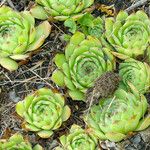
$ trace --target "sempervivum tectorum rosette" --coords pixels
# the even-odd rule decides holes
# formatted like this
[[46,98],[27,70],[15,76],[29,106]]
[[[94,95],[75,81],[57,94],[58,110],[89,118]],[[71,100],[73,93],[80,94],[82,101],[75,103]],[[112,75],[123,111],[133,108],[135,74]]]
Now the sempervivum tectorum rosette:
[[18,64],[15,62],[18,60],[22,60],[27,58],[29,53],[30,52],[37,49],[42,45],[44,41],[48,36],[51,30],[51,28],[50,24],[46,21],[45,21],[41,24],[39,26],[35,27],[35,21],[33,17],[30,13],[26,11],[22,12],[17,12],[6,6],[2,6],[1,8],[0,6],[0,65],[9,70],[15,70],[18,68]]
[[125,87],[125,89],[129,89],[128,82],[130,82],[141,92],[139,93],[143,93],[143,94],[149,91],[150,85],[150,69],[149,65],[143,62],[138,61],[133,59],[128,59],[126,60],[122,63],[120,63],[119,72],[120,78],[121,76],[123,83],[122,81],[121,86]]
[[8,139],[1,139],[0,142],[0,150],[43,150],[43,148],[39,145],[38,144],[33,147],[32,146],[28,141],[24,139],[22,135],[18,133],[16,133],[7,140]]
[[68,135],[64,135],[60,137],[60,141],[62,145],[61,147],[57,147],[56,150],[82,150],[80,149],[85,150],[97,150],[97,143],[98,145],[96,137],[92,135],[92,132],[91,134],[89,129],[89,131],[85,129],[85,130],[80,127],[81,126],[76,125],[72,125],[72,126]]
[[55,18],[54,19],[61,21],[63,21],[71,17],[72,18],[76,19],[82,16],[84,13],[83,11],[94,3],[94,0],[60,0],[35,0],[37,4],[36,5],[32,7],[31,12],[34,17],[40,19],[46,19],[51,16]]
[[150,21],[147,15],[142,11],[137,11],[137,12],[130,15],[128,15],[128,13],[124,11],[121,11],[114,20],[114,18],[106,18],[105,22],[105,26],[106,30],[105,34],[109,43],[113,46],[116,51],[116,52],[113,53],[118,57],[123,59],[128,57],[132,57],[134,58],[140,55],[143,55],[149,43],[150,39]]
[[52,76],[52,80],[58,85],[62,86],[66,86],[69,90],[69,95],[73,98],[71,99],[80,100],[84,100],[85,98],[85,94],[86,90],[94,85],[94,81],[104,73],[104,72],[112,70],[115,68],[115,60],[113,56],[109,51],[109,50],[103,47],[102,47],[101,43],[97,38],[90,36],[85,37],[85,35],[79,32],[77,32],[71,37],[70,41],[65,50],[65,54],[57,54],[55,57],[55,62],[58,68],[53,74]]
[[16,110],[19,115],[24,118],[25,122],[24,125],[26,130],[33,131],[37,132],[38,135],[43,138],[47,138],[51,136],[53,134],[53,130],[55,130],[59,128],[62,124],[62,122],[67,120],[70,116],[70,108],[66,105],[65,104],[64,98],[59,94],[57,93],[53,93],[50,89],[44,88],[38,90],[33,94],[28,96],[22,101],[18,102],[16,106]]
[[109,98],[103,99],[100,101],[99,105],[92,106],[89,116],[88,113],[85,117],[85,121],[89,127],[100,140],[105,140],[107,139],[111,141],[117,142],[123,140],[127,136],[129,132],[136,131],[144,130],[146,128],[150,125],[150,115],[144,116],[147,110],[148,104],[146,98],[136,90],[134,86],[130,84],[131,92],[127,92],[122,89],[118,89],[115,93],[113,97]]

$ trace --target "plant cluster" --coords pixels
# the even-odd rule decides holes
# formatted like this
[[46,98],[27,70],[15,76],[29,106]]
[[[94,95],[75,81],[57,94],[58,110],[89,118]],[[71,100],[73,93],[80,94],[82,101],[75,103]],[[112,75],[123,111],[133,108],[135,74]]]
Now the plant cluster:
[[[87,8],[93,4],[95,0],[35,0],[35,4],[30,11],[17,12],[6,6],[0,7],[0,65],[10,71],[17,70],[18,66],[17,61],[27,59],[31,51],[38,49],[49,35],[51,30],[50,20],[63,21],[65,26],[69,27],[69,31],[73,33],[63,53],[56,54],[54,59],[57,69],[52,73],[51,80],[59,86],[67,89],[68,96],[75,100],[83,101],[91,104],[89,108],[89,113],[84,113],[83,117],[86,125],[86,130],[77,125],[72,125],[68,134],[60,137],[61,146],[55,148],[58,150],[97,150],[99,140],[108,140],[118,142],[126,138],[130,132],[143,130],[150,126],[150,115],[148,111],[149,106],[146,97],[142,95],[150,91],[150,67],[148,63],[150,62],[150,20],[144,11],[138,11],[129,15],[126,11],[120,11],[116,17],[96,18],[87,12]],[[71,110],[67,105],[65,99],[61,94],[57,93],[51,89],[45,88],[41,88],[32,94],[27,96],[24,100],[17,103],[16,107],[16,111],[20,117],[24,119],[23,126],[24,130],[35,132],[42,138],[48,138],[52,136],[54,132],[60,128],[64,122],[68,120],[71,114]],[[23,139],[20,134],[16,134],[8,140],[0,140],[0,148],[9,150],[13,149],[42,150],[41,146],[37,145],[33,148],[30,143]],[[92,104],[93,99],[93,95],[87,98],[86,95],[89,89],[96,89],[94,94],[96,94],[98,99],[98,104]],[[110,73],[116,70],[116,63],[121,61],[119,64],[119,77]],[[108,83],[113,83],[118,87],[106,85],[110,88],[97,87],[99,88],[92,88],[99,84],[104,86]],[[46,20],[35,28],[35,18]],[[140,56],[147,56],[147,63],[136,59]],[[108,80],[102,84],[103,80]]]
[[20,133],[16,133],[7,140],[5,139],[1,139],[0,142],[0,149],[3,150],[43,150],[43,148],[38,144],[34,146],[33,146],[29,143],[27,139],[24,139],[22,135]]

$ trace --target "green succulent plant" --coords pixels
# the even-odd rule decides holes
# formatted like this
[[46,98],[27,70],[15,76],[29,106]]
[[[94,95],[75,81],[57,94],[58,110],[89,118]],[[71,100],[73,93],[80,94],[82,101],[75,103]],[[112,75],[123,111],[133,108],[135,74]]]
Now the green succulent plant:
[[85,115],[85,120],[88,126],[100,140],[105,140],[107,139],[111,141],[117,142],[122,140],[127,137],[128,133],[134,131],[139,131],[143,130],[149,126],[150,124],[150,113],[146,116],[144,116],[147,110],[148,104],[146,98],[141,94],[139,92],[132,84],[129,84],[131,89],[130,93],[122,89],[118,89],[115,93],[113,97],[100,100],[99,105],[92,106],[91,110],[89,114],[90,115]]
[[146,58],[146,62],[150,65],[150,46],[149,46],[146,51],[146,55],[145,53]]
[[143,94],[147,92],[148,92],[148,91],[150,87],[150,66],[148,64],[135,60],[131,58],[126,60],[122,63],[120,63],[119,70],[119,74],[123,81],[121,84],[122,87],[126,87],[124,88],[127,89],[129,88],[128,83],[129,82],[131,82],[137,89],[138,91],[139,89],[140,93],[144,93]]
[[16,70],[18,67],[17,60],[21,60],[25,59],[29,56],[29,52],[35,50],[41,46],[46,38],[47,38],[51,30],[51,25],[47,22],[49,21],[45,21],[39,25],[40,26],[35,27],[35,21],[34,19],[29,12],[26,11],[22,12],[17,12],[6,6],[2,6],[1,8],[0,6],[0,65],[7,69],[11,71]]
[[128,13],[124,11],[120,11],[116,18],[106,18],[105,23],[105,27],[106,31],[105,33],[106,37],[109,42],[114,48],[116,52],[114,52],[114,55],[122,59],[125,59],[129,57],[135,58],[140,55],[143,55],[146,49],[149,44],[150,40],[150,20],[146,14],[142,11],[137,11],[137,12],[130,15],[128,15]]
[[49,18],[51,16],[56,20],[63,21],[71,17],[72,18],[76,19],[81,17],[85,12],[83,12],[83,11],[94,3],[94,0],[61,0],[35,0],[37,4],[32,7],[31,10],[32,15],[36,18],[44,20]]
[[93,86],[94,85],[94,81],[99,77],[105,72],[112,70],[115,68],[115,60],[113,56],[109,51],[107,48],[102,47],[101,43],[97,38],[90,36],[85,37],[85,35],[80,32],[76,32],[71,38],[70,41],[65,50],[65,54],[57,54],[55,57],[55,62],[58,68],[53,72],[52,79],[57,85],[61,86],[65,86],[69,89],[68,91],[70,96],[75,100],[85,100],[85,93],[88,88]]
[[74,126],[73,124],[68,135],[64,135],[60,137],[60,141],[62,145],[62,147],[57,147],[56,150],[81,150],[79,149],[86,150],[97,150],[97,141],[96,137],[91,134],[93,133],[90,133],[90,131],[82,129],[80,126],[74,124]]
[[64,98],[61,95],[57,93],[53,93],[51,90],[46,88],[42,88],[42,89],[37,90],[34,94],[27,96],[24,100],[17,103],[16,108],[17,113],[23,118],[24,118],[25,122],[24,125],[26,130],[38,132],[36,133],[42,138],[48,138],[53,134],[53,130],[55,130],[59,128],[62,124],[62,122],[66,121],[70,116],[71,112],[69,107],[66,105],[65,104]]
[[92,15],[88,13],[87,13],[77,20],[76,21],[71,18],[66,20],[64,23],[65,26],[68,27],[69,27],[69,31],[73,33],[74,33],[78,30],[82,31],[85,35],[89,35],[97,37],[97,38],[101,38],[103,34],[104,30],[104,21],[99,17],[96,18]]
[[24,140],[23,136],[21,134],[17,133],[16,133],[7,140],[5,139],[1,139],[0,142],[0,149],[3,150],[43,150],[43,148],[38,144],[33,147],[32,146],[27,140]]

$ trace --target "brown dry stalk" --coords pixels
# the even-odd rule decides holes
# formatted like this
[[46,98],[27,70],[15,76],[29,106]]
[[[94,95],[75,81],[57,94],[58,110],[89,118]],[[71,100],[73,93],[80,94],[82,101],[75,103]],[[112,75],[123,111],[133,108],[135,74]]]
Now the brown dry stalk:
[[127,12],[130,12],[132,10],[136,9],[136,8],[145,4],[148,2],[150,2],[150,0],[141,0],[137,2],[126,9]]

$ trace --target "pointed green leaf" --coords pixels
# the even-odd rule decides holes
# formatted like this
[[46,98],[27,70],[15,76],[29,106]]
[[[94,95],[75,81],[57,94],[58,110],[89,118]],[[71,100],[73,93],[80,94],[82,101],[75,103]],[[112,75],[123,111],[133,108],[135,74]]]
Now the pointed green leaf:
[[13,55],[9,57],[15,60],[24,60],[30,56],[26,54],[25,55],[20,54],[16,55]]
[[26,123],[25,125],[25,129],[29,131],[33,131],[36,132],[42,130],[33,125]]
[[59,69],[62,69],[63,64],[66,62],[65,55],[63,54],[57,54],[54,58],[55,63]]
[[5,68],[9,70],[10,71],[14,71],[18,69],[18,65],[17,62],[16,62],[13,60],[9,58],[0,58],[0,65]]
[[35,38],[33,42],[33,43],[30,44],[28,48],[28,51],[32,51],[38,49],[44,42],[44,41],[49,35],[51,31],[51,26],[48,21],[44,21],[44,22],[40,24],[40,25],[36,27],[36,31]]
[[121,133],[109,132],[110,133],[106,133],[105,135],[109,140],[114,142],[118,142],[122,140],[126,137],[126,135]]
[[44,8],[43,7],[38,5],[33,5],[35,6],[31,7],[30,11],[33,17],[37,18],[38,19],[44,20],[48,19],[48,15]]
[[53,133],[53,131],[48,130],[50,131],[43,130],[41,132],[40,130],[37,134],[42,138],[49,138]]
[[21,116],[22,118],[25,111],[26,111],[24,105],[22,101],[21,101],[17,103],[16,106],[16,110],[17,114]]
[[70,44],[76,45],[77,46],[79,44],[85,39],[85,35],[84,34],[80,32],[76,32],[71,38],[70,40]]
[[43,150],[42,146],[41,146],[38,144],[34,146],[33,149],[34,150]]
[[124,11],[120,11],[116,18],[116,20],[121,21],[125,21],[128,16],[128,13]]
[[65,85],[64,82],[64,75],[61,71],[57,70],[55,70],[52,75],[51,80],[55,83],[60,86],[64,86]]
[[147,116],[140,121],[140,124],[139,122],[137,129],[136,127],[136,131],[140,131],[145,129],[150,126],[150,115]]
[[63,110],[62,119],[64,121],[68,120],[69,116],[70,118],[71,113],[71,109],[67,106],[65,106]]
[[85,100],[85,96],[84,93],[81,92],[76,90],[77,91],[69,91],[69,95],[70,95],[72,99],[77,100]]

